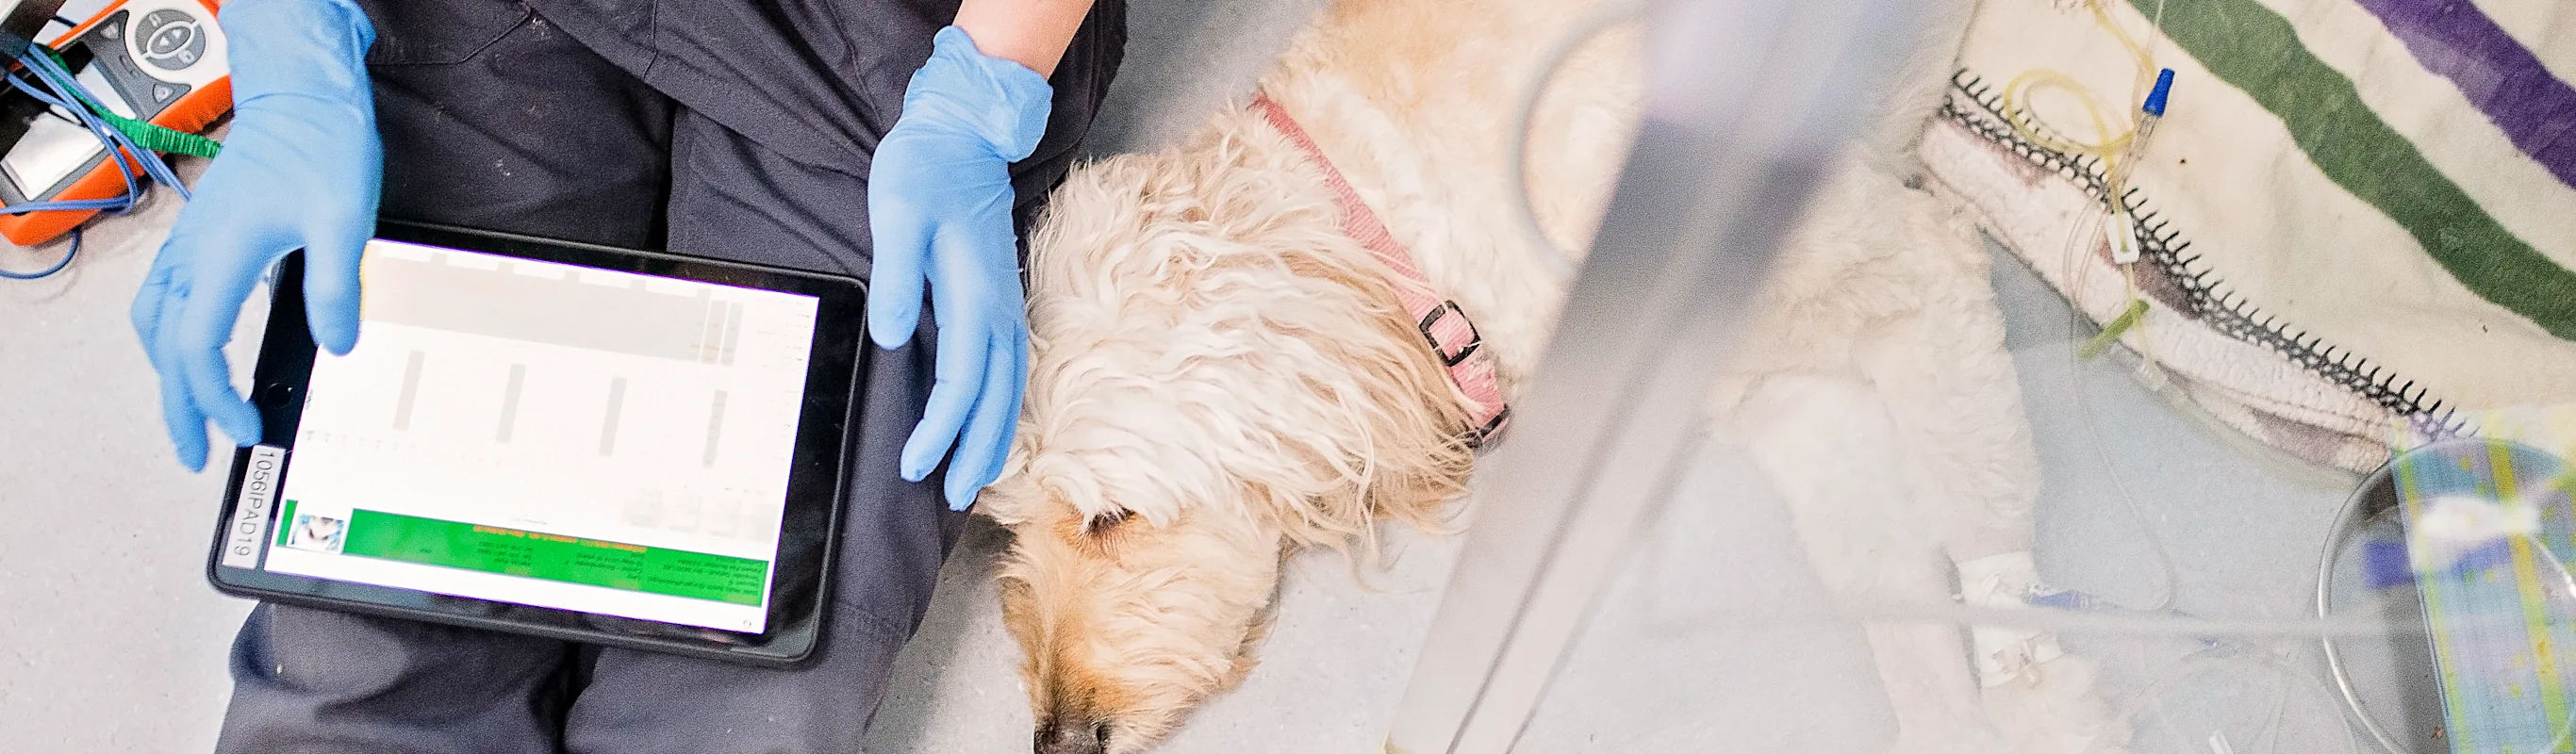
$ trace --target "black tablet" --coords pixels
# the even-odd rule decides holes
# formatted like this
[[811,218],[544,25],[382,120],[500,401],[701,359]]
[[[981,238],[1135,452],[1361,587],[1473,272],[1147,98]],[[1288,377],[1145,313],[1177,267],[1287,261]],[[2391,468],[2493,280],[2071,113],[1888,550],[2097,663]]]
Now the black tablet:
[[265,420],[263,442],[236,453],[208,575],[220,591],[258,599],[775,666],[791,665],[811,654],[820,635],[845,481],[845,453],[864,341],[864,285],[855,279],[482,232],[385,222],[364,256],[361,340],[346,357],[317,352],[302,307],[300,253],[280,269],[251,393]]

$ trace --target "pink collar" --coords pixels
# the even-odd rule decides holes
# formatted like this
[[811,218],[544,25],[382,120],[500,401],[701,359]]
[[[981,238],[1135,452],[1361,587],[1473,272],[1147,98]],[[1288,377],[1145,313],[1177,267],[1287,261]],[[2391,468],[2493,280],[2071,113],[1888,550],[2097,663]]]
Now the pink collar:
[[1441,359],[1452,382],[1467,399],[1473,428],[1470,441],[1481,446],[1498,435],[1509,419],[1509,410],[1502,395],[1491,355],[1483,349],[1480,334],[1456,302],[1439,296],[1430,281],[1304,129],[1267,93],[1257,93],[1251,105],[1313,162],[1335,194],[1344,232],[1399,276],[1392,286],[1437,358]]

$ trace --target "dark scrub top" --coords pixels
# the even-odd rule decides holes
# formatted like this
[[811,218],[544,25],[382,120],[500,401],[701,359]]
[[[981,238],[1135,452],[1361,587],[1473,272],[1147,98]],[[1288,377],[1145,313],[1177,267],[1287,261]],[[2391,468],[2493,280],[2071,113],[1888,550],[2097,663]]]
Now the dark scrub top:
[[[384,213],[393,217],[866,276],[871,256],[865,197],[870,152],[900,113],[903,88],[957,8],[952,0],[363,0],[380,36],[368,57],[385,149]],[[809,667],[788,671],[270,604],[255,609],[233,647],[234,692],[217,751],[264,754],[313,751],[535,753],[857,752],[897,651],[918,624],[961,520],[939,501],[939,475],[916,485],[897,476],[899,450],[920,415],[933,373],[929,347],[870,352],[851,446],[853,471],[823,648]],[[1122,54],[1122,0],[1100,0],[1051,81],[1057,91],[1050,131],[1034,155],[1013,167],[1022,228],[1069,167]],[[932,343],[928,317],[915,343]]]

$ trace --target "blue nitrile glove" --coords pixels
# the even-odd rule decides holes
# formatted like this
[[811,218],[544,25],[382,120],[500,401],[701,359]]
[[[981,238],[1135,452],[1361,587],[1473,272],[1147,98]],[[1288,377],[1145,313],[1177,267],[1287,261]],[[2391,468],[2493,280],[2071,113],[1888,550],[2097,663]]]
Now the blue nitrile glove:
[[1045,131],[1053,89],[1043,77],[1019,63],[983,55],[964,30],[951,25],[936,34],[933,57],[911,78],[902,115],[877,146],[870,175],[869,208],[875,243],[868,330],[879,347],[895,348],[914,338],[926,282],[937,327],[936,377],[925,415],[904,447],[899,470],[907,480],[922,481],[955,446],[944,491],[951,510],[963,510],[999,476],[1014,434],[1027,378],[1028,334],[1012,213],[1014,194],[1007,165],[1031,154]]
[[207,419],[242,446],[261,438],[260,414],[234,390],[224,348],[245,300],[275,262],[292,250],[306,249],[304,295],[314,341],[335,354],[344,354],[356,344],[359,310],[359,259],[375,223],[381,176],[381,149],[363,56],[375,37],[372,24],[352,0],[230,0],[217,17],[227,38],[236,113],[223,148],[193,189],[193,200],[182,209],[131,310],[132,321],[160,378],[165,416],[179,462],[193,470],[202,469],[208,452]]

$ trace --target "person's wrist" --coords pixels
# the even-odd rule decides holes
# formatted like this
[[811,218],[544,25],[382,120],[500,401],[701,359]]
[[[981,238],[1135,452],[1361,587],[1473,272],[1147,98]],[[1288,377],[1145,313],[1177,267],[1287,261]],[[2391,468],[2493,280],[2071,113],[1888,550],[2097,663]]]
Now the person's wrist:
[[1005,162],[1014,162],[1029,156],[1043,137],[1051,111],[1053,89],[1045,78],[1023,64],[981,53],[966,30],[950,25],[935,35],[933,55],[912,78],[905,97],[904,119],[920,119],[975,136]]

